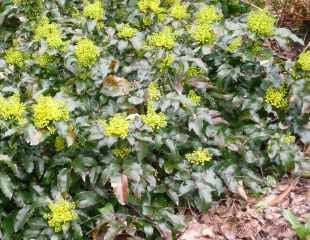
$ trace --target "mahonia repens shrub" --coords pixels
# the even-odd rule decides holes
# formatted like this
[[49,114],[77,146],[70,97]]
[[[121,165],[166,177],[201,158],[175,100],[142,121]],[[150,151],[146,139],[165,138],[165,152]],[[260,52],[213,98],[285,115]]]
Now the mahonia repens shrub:
[[257,194],[264,193],[268,178],[276,178],[285,174],[309,174],[309,157],[303,155],[300,146],[310,145],[309,122],[309,79],[310,61],[309,50],[304,50],[294,59],[286,60],[270,47],[270,42],[277,42],[281,49],[288,50],[296,41],[303,46],[304,42],[288,30],[276,26],[276,17],[266,10],[251,9],[241,4],[234,16],[226,6],[239,5],[231,1],[147,0],[112,1],[104,0],[46,1],[7,0],[1,2],[0,41],[0,240],[51,240],[71,240],[113,238],[120,234],[135,239],[175,239],[184,226],[184,208],[205,212],[212,202],[222,197],[227,190],[237,193],[241,179],[246,191]]

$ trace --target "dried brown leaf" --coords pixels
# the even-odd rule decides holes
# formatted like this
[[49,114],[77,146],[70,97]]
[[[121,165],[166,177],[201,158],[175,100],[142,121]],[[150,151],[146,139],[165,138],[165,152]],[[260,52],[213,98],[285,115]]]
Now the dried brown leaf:
[[128,186],[128,178],[127,176],[123,174],[123,175],[111,178],[111,185],[118,200],[120,204],[125,205],[127,204],[128,200],[129,191]]
[[238,187],[237,186],[237,191],[240,197],[246,201],[248,201],[248,197],[243,185],[243,183],[244,182],[240,181]]
[[204,77],[194,77],[196,78],[192,78],[187,81],[188,84],[191,85],[196,88],[199,89],[205,90],[206,89],[210,89],[214,88],[212,84],[209,80],[208,78]]
[[132,85],[127,79],[119,77],[115,75],[108,75],[103,81],[102,88],[102,92],[107,96],[115,97],[120,96],[128,95],[132,89],[133,88]]
[[214,237],[214,234],[212,228],[205,224],[201,224],[196,221],[192,221],[188,226],[184,232],[178,239],[179,240],[209,240],[209,239]]
[[164,239],[162,240],[171,240],[173,239],[172,235],[172,231],[164,224],[160,224],[156,226],[160,233],[162,238]]
[[293,180],[291,184],[288,186],[286,190],[279,195],[274,198],[268,203],[266,203],[270,206],[274,206],[282,202],[288,195],[297,184],[298,183],[298,179],[294,179],[296,180]]

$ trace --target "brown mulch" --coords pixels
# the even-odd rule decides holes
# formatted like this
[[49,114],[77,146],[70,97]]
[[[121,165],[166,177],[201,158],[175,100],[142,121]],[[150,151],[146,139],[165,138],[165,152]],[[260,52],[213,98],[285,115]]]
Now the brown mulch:
[[239,197],[233,197],[220,201],[212,206],[208,213],[192,220],[181,236],[179,236],[178,240],[259,240],[298,240],[297,236],[283,216],[283,210],[290,209],[295,216],[304,224],[310,217],[310,179],[284,179],[276,188],[272,190],[262,198],[256,199],[248,197],[247,200],[243,200]]

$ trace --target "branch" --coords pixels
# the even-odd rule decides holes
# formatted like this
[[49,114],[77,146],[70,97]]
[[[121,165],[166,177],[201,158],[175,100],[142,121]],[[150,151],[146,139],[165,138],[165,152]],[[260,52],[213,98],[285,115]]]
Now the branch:
[[247,1],[248,0],[240,0],[240,1],[253,7],[254,8],[261,10],[263,10],[263,9],[252,3]]

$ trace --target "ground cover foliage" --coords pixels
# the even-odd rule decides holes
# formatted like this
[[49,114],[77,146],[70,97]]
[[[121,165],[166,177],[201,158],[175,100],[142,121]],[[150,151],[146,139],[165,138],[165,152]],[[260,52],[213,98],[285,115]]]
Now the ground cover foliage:
[[136,239],[174,239],[178,231],[184,227],[184,210],[189,208],[199,211],[207,210],[211,202],[223,196],[226,190],[237,193],[244,187],[254,194],[262,194],[274,179],[288,172],[309,175],[309,161],[300,150],[310,142],[309,123],[310,101],[309,93],[310,51],[304,50],[295,60],[282,58],[268,46],[274,41],[284,50],[296,43],[303,45],[303,41],[286,29],[276,27],[277,19],[263,9],[248,10],[237,1],[119,0],[90,2],[86,1],[4,0],[0,6],[0,134],[0,239],[112,239],[120,234]]

